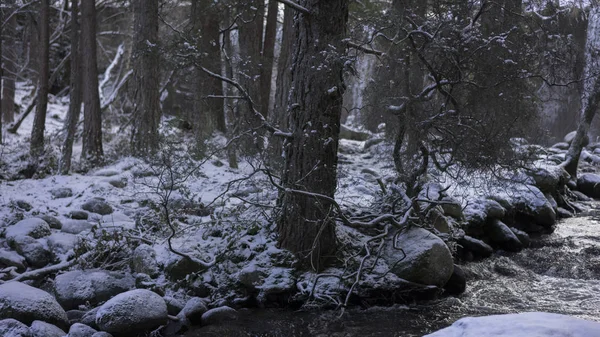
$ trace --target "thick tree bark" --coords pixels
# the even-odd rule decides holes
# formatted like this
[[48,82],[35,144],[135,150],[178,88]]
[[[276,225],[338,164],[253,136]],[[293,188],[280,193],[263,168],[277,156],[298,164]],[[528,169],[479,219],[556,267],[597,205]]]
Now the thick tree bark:
[[49,16],[50,0],[42,0],[40,9],[39,32],[39,58],[38,63],[40,67],[38,73],[38,95],[36,109],[31,136],[30,153],[35,160],[42,154],[44,146],[44,133],[48,99],[49,85]]
[[96,32],[96,9],[94,0],[82,0],[81,7],[81,18],[82,22],[81,27],[82,73],[83,87],[84,117],[83,145],[82,160],[93,166],[101,163],[103,159],[102,132],[102,121],[100,105],[98,82],[97,57]]
[[159,0],[133,0],[134,24],[134,41],[133,60],[136,91],[134,118],[131,143],[133,154],[137,156],[146,156],[155,153],[159,146],[159,138],[158,129],[161,115],[160,106],[160,86],[158,34],[159,22]]
[[79,15],[78,0],[71,0],[72,4],[71,9],[71,62],[70,77],[70,103],[65,124],[66,134],[62,151],[62,156],[59,167],[60,174],[68,174],[71,168],[72,155],[77,123],[81,112],[81,103],[82,99],[81,94],[82,79],[81,74],[81,53],[79,47],[79,43],[80,35],[79,30],[80,28],[78,15]]
[[[2,42],[3,30],[3,26],[4,25],[0,24],[0,87],[2,84],[2,80],[4,72],[4,66],[2,61],[1,63],[1,60],[3,56],[3,46]],[[2,118],[0,118],[0,143],[1,145],[3,139],[2,136]],[[0,22],[4,21],[5,14],[4,16],[4,11],[0,9]],[[0,102],[1,102],[3,98],[3,94],[1,89],[0,91]],[[3,116],[2,106],[0,103],[0,116]]]
[[[17,58],[15,41],[17,32],[16,31],[16,16],[12,15],[6,23],[3,34],[4,42],[4,54],[1,56],[4,62],[3,81],[2,86],[1,105],[2,117],[4,122],[9,123],[13,122],[15,111],[15,81],[17,68],[16,63]],[[14,5],[14,0],[7,0],[6,4],[11,10],[15,10]],[[8,13],[6,9],[4,11]]]
[[260,95],[262,102],[260,112],[266,119],[269,114],[271,90],[275,45],[277,26],[278,2],[275,0],[269,0],[267,17],[262,55],[262,61],[260,79]]
[[297,2],[309,10],[310,14],[296,14],[294,34],[295,40],[289,115],[292,138],[284,144],[285,160],[282,182],[286,190],[281,192],[282,210],[278,223],[279,242],[281,247],[296,253],[303,265],[318,270],[324,268],[333,258],[337,249],[335,229],[335,222],[332,216],[333,205],[324,199],[311,197],[304,194],[295,193],[290,190],[300,190],[333,198],[337,182],[337,156],[344,85],[342,77],[345,49],[346,26],[348,14],[348,0],[305,0]]

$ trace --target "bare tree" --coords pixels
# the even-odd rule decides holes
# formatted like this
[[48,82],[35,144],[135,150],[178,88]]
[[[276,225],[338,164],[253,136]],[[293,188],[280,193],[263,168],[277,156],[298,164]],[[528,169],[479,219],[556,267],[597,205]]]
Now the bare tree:
[[[11,13],[5,25],[3,35],[4,41],[4,52],[2,55],[4,66],[2,80],[2,90],[1,107],[3,122],[10,123],[14,120],[15,108],[15,81],[17,69],[16,62],[17,59],[16,46],[15,42],[17,33],[16,28],[17,25],[16,16]],[[6,0],[6,7],[13,11],[16,10],[14,4],[14,0]]]
[[94,0],[82,0],[81,7],[81,30],[82,70],[84,113],[83,147],[82,154],[82,161],[92,165],[96,165],[101,163],[103,159],[102,132],[102,119],[100,105],[98,81],[97,58],[96,29],[96,8]]
[[59,166],[59,173],[66,174],[70,171],[71,166],[73,147],[77,125],[81,111],[81,103],[82,99],[81,94],[82,79],[81,74],[81,53],[79,47],[80,34],[79,30],[80,28],[78,16],[79,12],[78,4],[79,0],[71,0],[71,60],[70,99],[69,108],[65,125],[66,133],[62,150],[62,157]]
[[[334,206],[332,202],[322,198],[316,199],[309,194],[316,193],[333,199],[337,182],[337,156],[344,85],[342,75],[344,65],[346,25],[348,17],[348,0],[304,0],[297,3],[307,12],[297,13],[294,29],[295,42],[291,72],[292,78],[289,115],[292,136],[284,143],[285,161],[282,179],[283,191],[280,197],[282,210],[278,222],[279,244],[284,248],[296,253],[303,264],[320,271],[335,255],[337,248],[334,219],[331,217]],[[302,193],[292,192],[299,189]]]
[[134,122],[132,128],[132,137],[131,144],[134,155],[143,156],[155,153],[159,146],[159,138],[158,129],[161,115],[159,94],[160,86],[158,31],[159,0],[134,0],[133,4],[134,22],[134,40],[133,57],[135,86],[135,101]]
[[48,100],[49,86],[49,23],[50,0],[42,0],[40,9],[39,32],[39,55],[38,88],[38,92],[36,109],[31,136],[30,153],[33,158],[37,158],[42,154],[44,147],[44,134]]
[[271,86],[273,69],[275,45],[277,28],[278,2],[274,0],[269,0],[268,5],[268,11],[265,29],[264,40],[262,51],[262,58],[260,80],[260,95],[262,99],[261,109],[260,112],[266,119],[269,114],[271,90]]

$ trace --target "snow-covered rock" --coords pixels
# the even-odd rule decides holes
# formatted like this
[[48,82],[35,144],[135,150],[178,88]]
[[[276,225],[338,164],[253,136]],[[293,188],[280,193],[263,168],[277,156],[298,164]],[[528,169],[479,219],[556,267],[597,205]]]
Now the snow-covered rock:
[[600,336],[600,323],[594,322],[559,314],[534,312],[525,313],[462,318],[449,327],[425,336],[426,337],[539,337],[585,337]]
[[75,323],[70,327],[69,332],[67,337],[92,337],[97,331],[94,329],[86,325],[79,323]]
[[47,243],[48,247],[52,253],[56,256],[60,255],[65,254],[69,251],[74,248],[79,240],[77,236],[73,234],[60,232],[56,232],[47,237]]
[[54,199],[58,199],[71,197],[73,196],[73,192],[71,188],[63,187],[59,188],[55,188],[50,190],[50,193]]
[[176,315],[181,312],[181,310],[185,307],[186,303],[182,300],[170,296],[167,296],[163,297],[167,306],[168,313],[171,315]]
[[498,202],[494,200],[485,198],[481,198],[479,199],[469,200],[464,210],[465,219],[468,224],[467,233],[470,235],[480,236],[482,231],[481,226],[485,223],[487,219],[503,219],[506,213],[506,209]]
[[197,297],[193,297],[188,300],[185,306],[182,310],[180,314],[184,316],[191,324],[196,325],[200,325],[202,321],[202,315],[208,311],[208,309],[205,303],[201,298]]
[[225,306],[214,308],[209,310],[202,315],[202,325],[208,325],[217,324],[223,322],[237,319],[238,315],[237,311],[231,307]]
[[515,210],[518,214],[522,214],[532,219],[535,224],[548,228],[552,227],[556,222],[556,214],[552,206],[545,196],[537,187],[530,185],[517,185],[515,189],[510,193],[511,202],[514,206]]
[[48,215],[42,215],[38,217],[47,222],[50,227],[51,228],[60,230],[62,227],[62,222],[58,219],[55,217]]
[[558,165],[551,166],[541,167],[534,170],[528,171],[528,175],[533,178],[536,186],[544,193],[554,193],[563,185],[567,182],[570,176],[562,166]]
[[159,272],[158,264],[156,258],[156,252],[153,247],[146,244],[142,244],[134,249],[131,264],[132,270],[137,273],[142,273],[147,274],[153,277],[157,276]]
[[89,214],[85,211],[79,210],[72,210],[69,214],[69,218],[76,220],[86,220],[89,218]]
[[0,268],[9,267],[16,267],[17,271],[21,272],[25,271],[26,267],[26,261],[24,257],[13,251],[5,250],[0,248]]
[[91,230],[94,225],[94,224],[86,220],[81,220],[73,219],[71,220],[67,220],[63,222],[63,225],[61,231],[65,233],[74,234],[79,234],[85,231],[90,230]]
[[11,318],[7,319],[0,320],[0,336],[5,337],[32,337],[31,331],[28,326],[14,319]]
[[16,236],[13,240],[11,245],[17,252],[19,254],[25,257],[26,261],[29,265],[33,267],[40,268],[46,266],[51,260],[51,253],[39,242],[33,238],[29,236]]
[[388,241],[383,256],[385,260],[391,268],[391,272],[399,277],[409,281],[425,285],[433,285],[441,287],[447,282],[451,275],[454,267],[452,256],[447,246],[439,237],[424,229],[416,227],[413,227],[405,230],[395,238],[396,242]]
[[33,337],[63,337],[67,334],[64,331],[56,326],[42,321],[36,320],[31,325],[30,330]]
[[98,332],[91,336],[93,337],[112,337],[114,336],[110,334],[110,333],[102,331]]
[[600,198],[600,175],[590,173],[586,173],[579,176],[577,180],[577,186],[578,190],[585,194],[587,196],[593,198]]
[[122,273],[99,270],[74,270],[59,275],[55,278],[54,289],[55,294],[58,301],[65,309],[73,309],[78,307],[79,305],[88,303],[95,304],[105,301],[116,295],[132,289],[135,284],[134,278],[130,275]]
[[168,319],[167,307],[165,301],[157,294],[151,291],[143,289],[136,289],[118,295],[111,299],[101,306],[96,315],[96,323],[101,330],[111,333],[116,337],[127,337],[157,328],[157,327],[166,323]]
[[68,321],[66,313],[53,296],[44,291],[19,282],[8,282],[0,285],[0,317],[7,318],[13,318],[26,324],[31,324],[34,320],[39,320],[53,324],[60,328],[64,328],[68,327]]
[[89,212],[96,213],[102,215],[107,215],[112,213],[113,209],[104,199],[100,198],[93,198],[81,205],[81,209],[85,210]]
[[9,242],[13,241],[16,236],[29,236],[35,239],[41,238],[50,235],[51,231],[50,227],[47,222],[39,218],[28,218],[20,221],[13,225],[6,228],[5,233],[5,237]]

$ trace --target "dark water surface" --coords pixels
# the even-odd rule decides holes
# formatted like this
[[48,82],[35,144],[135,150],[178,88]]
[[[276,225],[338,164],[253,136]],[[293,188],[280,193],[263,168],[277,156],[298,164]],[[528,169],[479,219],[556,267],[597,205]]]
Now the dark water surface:
[[531,248],[515,254],[496,254],[491,258],[481,262],[464,264],[463,267],[469,278],[467,291],[458,298],[447,298],[431,303],[409,306],[380,307],[367,309],[350,309],[340,317],[340,311],[297,311],[270,309],[260,309],[242,310],[240,320],[219,325],[198,328],[187,333],[185,337],[214,336],[262,336],[267,337],[324,336],[380,336],[419,337],[447,326],[462,317],[529,311],[544,311],[571,315],[600,322],[600,212],[594,203],[594,209],[584,216],[563,220],[559,224],[555,233],[534,241]]

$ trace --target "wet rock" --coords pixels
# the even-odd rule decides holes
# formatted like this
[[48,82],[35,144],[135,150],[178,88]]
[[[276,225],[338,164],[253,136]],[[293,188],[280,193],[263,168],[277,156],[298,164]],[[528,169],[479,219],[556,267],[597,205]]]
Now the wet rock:
[[492,241],[496,244],[502,249],[513,252],[517,252],[522,250],[523,246],[521,242],[509,227],[499,220],[495,219],[490,221],[486,225],[486,233]]
[[156,252],[153,247],[146,244],[141,244],[134,250],[132,258],[131,266],[133,271],[137,273],[142,273],[147,274],[153,277],[157,276],[159,272],[158,264],[156,258]]
[[66,309],[73,309],[83,304],[89,303],[93,305],[105,301],[114,296],[129,290],[134,287],[135,282],[132,276],[124,273],[106,271],[102,270],[74,270],[59,275],[55,278],[54,289],[58,302]]
[[0,317],[9,318],[13,318],[26,324],[30,324],[37,320],[43,321],[57,326],[62,329],[68,327],[68,321],[66,313],[52,295],[42,290],[27,285],[23,283],[12,281],[0,285]]
[[105,201],[103,199],[99,198],[93,198],[82,204],[81,208],[89,212],[96,213],[102,215],[107,215],[112,213],[113,211],[112,207]]
[[18,236],[13,239],[11,246],[17,251],[17,253],[25,257],[27,264],[33,267],[40,268],[46,266],[51,260],[51,253],[39,242],[33,238],[29,236]]
[[586,173],[579,176],[577,180],[577,189],[584,194],[589,197],[594,198],[600,198],[600,175],[590,173]]
[[87,212],[79,210],[74,210],[69,213],[69,217],[72,219],[77,220],[87,220],[89,216],[89,215]]
[[469,203],[464,210],[465,218],[468,224],[467,232],[476,232],[481,229],[478,228],[485,223],[487,219],[503,219],[506,213],[505,208],[496,201],[491,199],[476,199]]
[[35,239],[41,238],[47,236],[51,234],[51,229],[47,222],[39,218],[28,218],[20,221],[13,225],[6,228],[5,233],[6,238],[9,243],[14,240],[15,236],[27,236],[31,237]]
[[51,228],[60,230],[62,227],[62,222],[58,219],[55,217],[48,215],[43,215],[38,217],[45,221],[46,221],[50,227]]
[[73,192],[71,188],[56,188],[50,190],[50,193],[54,199],[58,199],[71,197],[73,196]]
[[[578,131],[572,131],[565,135],[563,139],[564,142],[569,144],[569,146],[575,137],[577,132]],[[587,134],[584,139],[583,145],[584,147],[588,145],[589,143],[589,137]]]
[[0,320],[0,336],[7,337],[32,337],[31,331],[28,326],[14,319],[10,318],[8,319],[4,319]]
[[155,329],[160,326],[166,324],[168,320],[168,315],[166,303],[160,296],[153,292],[143,289],[136,289],[118,295],[111,299],[101,306],[96,315],[96,323],[101,330],[111,333],[116,337],[127,337]]
[[86,325],[79,323],[75,323],[70,327],[69,332],[67,337],[92,337],[97,331],[94,329]]
[[207,306],[203,300],[197,297],[192,297],[194,298],[189,299],[184,308],[182,309],[181,314],[193,325],[200,325],[202,321],[202,315],[208,311]]
[[32,323],[30,330],[33,337],[63,337],[67,334],[64,331],[56,326],[42,321],[37,320]]
[[61,230],[61,231],[65,233],[74,234],[79,234],[85,231],[91,230],[94,225],[94,224],[86,220],[68,220],[63,223],[63,226]]
[[510,230],[514,233],[521,243],[524,248],[529,247],[531,243],[531,240],[529,235],[525,232],[513,227],[510,227]]
[[570,218],[574,216],[574,215],[572,212],[565,209],[561,207],[558,207],[557,210],[557,216],[560,218]]
[[[447,246],[441,239],[425,229],[415,227],[404,230],[400,235],[395,237],[396,241],[388,240],[383,257],[390,267],[392,273],[403,279],[413,282],[425,285],[433,285],[441,287],[447,282],[453,271],[453,261],[452,256]],[[403,250],[404,254],[398,249],[399,248]]]
[[237,311],[227,306],[223,306],[208,310],[203,314],[201,320],[203,325],[211,325],[233,320],[235,320],[239,317]]
[[22,272],[26,270],[26,260],[24,257],[13,251],[5,250],[0,248],[0,269],[7,267],[16,267],[18,272]]
[[589,201],[594,200],[583,193],[579,191],[575,190],[573,190],[571,191],[578,201]]
[[458,244],[462,246],[466,249],[472,252],[477,256],[483,258],[490,257],[493,253],[493,248],[484,242],[478,239],[465,235],[457,240]]
[[453,272],[448,282],[444,285],[444,289],[447,294],[452,295],[459,295],[463,293],[466,289],[466,276],[464,272],[461,267],[455,264],[454,267]]

